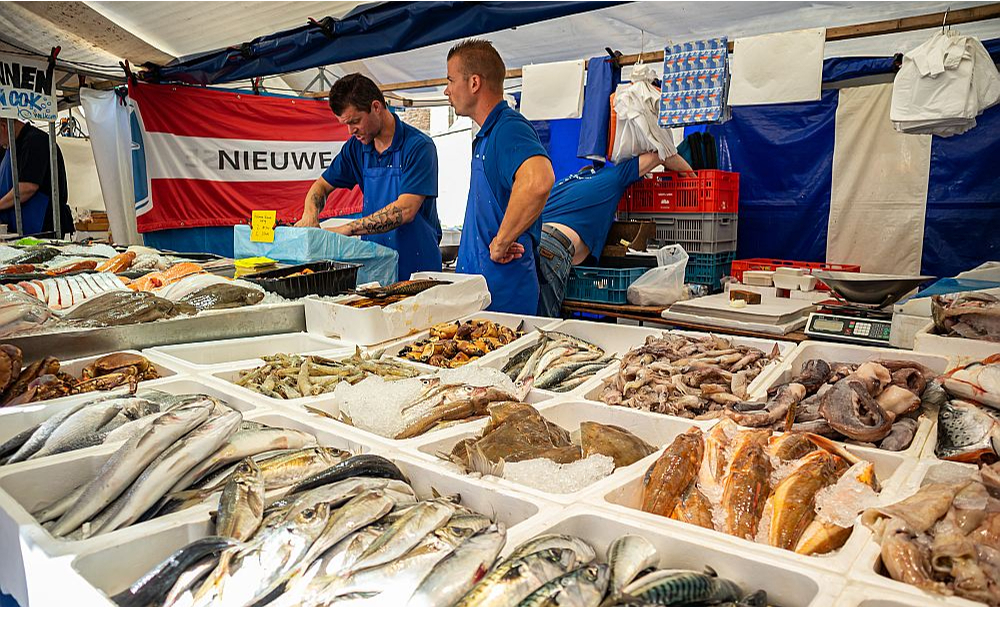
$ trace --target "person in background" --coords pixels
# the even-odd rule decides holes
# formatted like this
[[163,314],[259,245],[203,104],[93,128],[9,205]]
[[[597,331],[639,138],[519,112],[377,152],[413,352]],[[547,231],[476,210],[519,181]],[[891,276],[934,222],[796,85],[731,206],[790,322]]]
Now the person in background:
[[629,186],[660,165],[670,171],[691,171],[691,167],[677,152],[663,160],[653,151],[600,169],[588,167],[559,181],[551,191],[542,214],[542,230],[540,254],[540,291],[537,315],[559,318],[571,267],[583,263],[592,253],[597,259],[602,252],[621,197]]
[[303,216],[294,226],[319,227],[319,215],[325,207],[328,195],[336,188],[360,187],[363,193],[362,217],[332,229],[335,233],[354,236],[392,248],[399,253],[398,278],[406,281],[412,273],[422,271],[440,271],[442,265],[439,245],[442,234],[436,204],[438,192],[438,162],[436,148],[431,138],[400,120],[396,114],[390,111],[378,86],[366,76],[355,73],[340,78],[332,86],[329,98],[330,107],[338,120],[349,128],[351,136],[325,172],[314,182],[305,199]]
[[500,55],[488,41],[471,39],[457,44],[448,52],[446,96],[458,115],[471,117],[480,128],[474,139],[471,181],[456,268],[457,272],[480,274],[486,279],[492,300],[489,310],[532,315],[537,308],[539,288],[536,257],[541,234],[540,215],[554,181],[554,173],[549,157],[530,123],[503,100],[503,87],[506,70]]
[[[0,147],[4,148],[0,165],[0,223],[7,224],[9,233],[16,230],[16,216],[14,206],[13,178],[7,124],[12,122],[14,129],[23,225],[22,235],[33,235],[55,231],[51,206],[53,193],[52,189],[49,142],[49,135],[33,126],[17,120],[0,118]],[[61,150],[57,147],[58,185],[60,222],[63,234],[72,233],[74,229],[72,217],[68,204],[68,190],[65,166]]]

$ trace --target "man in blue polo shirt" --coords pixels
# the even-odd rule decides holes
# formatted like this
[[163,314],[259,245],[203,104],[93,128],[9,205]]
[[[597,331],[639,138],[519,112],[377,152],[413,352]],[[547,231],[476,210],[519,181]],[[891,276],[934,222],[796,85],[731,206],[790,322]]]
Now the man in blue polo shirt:
[[330,106],[338,120],[349,128],[352,135],[328,168],[312,186],[306,196],[303,216],[295,225],[319,227],[318,216],[325,206],[328,195],[336,188],[360,187],[364,195],[362,217],[331,230],[344,235],[360,235],[364,239],[395,249],[399,254],[398,277],[404,281],[417,271],[441,271],[440,241],[442,234],[436,206],[438,190],[438,165],[436,148],[431,138],[401,120],[388,109],[382,94],[375,83],[366,77],[356,73],[341,77],[330,89]]
[[689,171],[691,166],[675,151],[672,155],[661,161],[657,153],[647,153],[598,170],[588,167],[559,181],[551,191],[542,214],[542,232],[540,252],[540,294],[537,314],[541,316],[559,317],[572,265],[580,265],[592,253],[598,258],[603,249],[621,197],[629,186],[661,164],[668,170]]
[[508,107],[503,98],[503,86],[506,70],[501,57],[487,40],[467,40],[453,47],[447,57],[448,87],[444,90],[457,114],[470,117],[481,127],[473,142],[472,175],[456,268],[457,272],[481,274],[486,278],[492,300],[489,310],[533,315],[538,303],[537,255],[541,232],[540,214],[555,179],[551,163],[532,126],[523,116]]

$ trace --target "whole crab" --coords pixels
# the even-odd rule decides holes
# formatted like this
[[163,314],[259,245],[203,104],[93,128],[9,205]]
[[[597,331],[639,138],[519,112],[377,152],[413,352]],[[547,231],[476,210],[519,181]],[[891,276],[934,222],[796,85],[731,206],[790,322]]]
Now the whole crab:
[[149,363],[148,359],[138,354],[126,353],[114,353],[99,358],[84,368],[81,373],[81,380],[73,388],[73,394],[98,390],[108,390],[128,383],[134,393],[138,382],[159,377],[156,368]]

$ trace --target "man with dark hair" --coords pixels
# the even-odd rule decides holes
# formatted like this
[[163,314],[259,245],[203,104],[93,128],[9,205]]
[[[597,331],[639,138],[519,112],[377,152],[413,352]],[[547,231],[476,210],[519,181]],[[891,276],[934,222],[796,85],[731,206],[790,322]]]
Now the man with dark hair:
[[[17,120],[0,119],[0,147],[4,148],[0,162],[0,223],[8,224],[8,231],[14,232],[16,223],[14,204],[13,180],[7,123],[13,123],[14,128],[23,226],[22,235],[33,235],[43,232],[51,232],[55,230],[52,214],[52,191],[49,139],[47,134],[31,125]],[[63,234],[74,232],[73,223],[68,204],[66,170],[61,151],[57,145],[58,187],[60,207],[60,221]]]
[[481,274],[486,278],[492,300],[490,310],[533,315],[537,308],[539,291],[537,256],[541,232],[540,216],[549,192],[554,182],[554,172],[548,156],[531,124],[521,115],[508,107],[503,97],[504,64],[499,54],[487,40],[467,40],[453,47],[448,54],[446,95],[457,114],[472,118],[480,128],[474,140],[471,181],[456,270],[460,272]]
[[436,206],[438,190],[438,165],[436,148],[431,138],[401,120],[389,110],[378,86],[367,77],[354,73],[336,80],[330,91],[330,106],[337,119],[348,127],[352,135],[328,168],[312,186],[306,196],[303,216],[295,225],[319,227],[319,215],[325,206],[328,195],[336,188],[360,186],[364,197],[362,217],[331,230],[344,235],[360,235],[364,239],[395,249],[399,255],[398,278],[403,281],[418,271],[441,271],[440,241],[442,233]]
[[565,295],[569,274],[573,265],[580,265],[592,254],[598,258],[603,249],[621,197],[629,186],[660,165],[672,171],[691,171],[690,165],[676,152],[662,161],[656,151],[622,161],[618,165],[595,169],[590,166],[559,181],[551,191],[542,214],[542,232],[540,252],[540,293],[537,315],[558,318]]

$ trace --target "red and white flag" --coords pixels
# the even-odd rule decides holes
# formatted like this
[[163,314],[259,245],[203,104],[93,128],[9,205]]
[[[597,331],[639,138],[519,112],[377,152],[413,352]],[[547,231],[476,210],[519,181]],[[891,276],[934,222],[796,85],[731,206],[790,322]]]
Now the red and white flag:
[[[292,223],[301,217],[308,188],[329,165],[350,136],[348,128],[338,122],[325,101],[244,94],[197,87],[130,83],[129,93],[136,111],[133,120],[133,172],[135,180],[138,232],[191,227],[226,226],[249,222],[252,210],[276,210],[279,222]],[[362,197],[359,187],[352,190],[337,190],[331,194],[321,218],[360,212]]]

